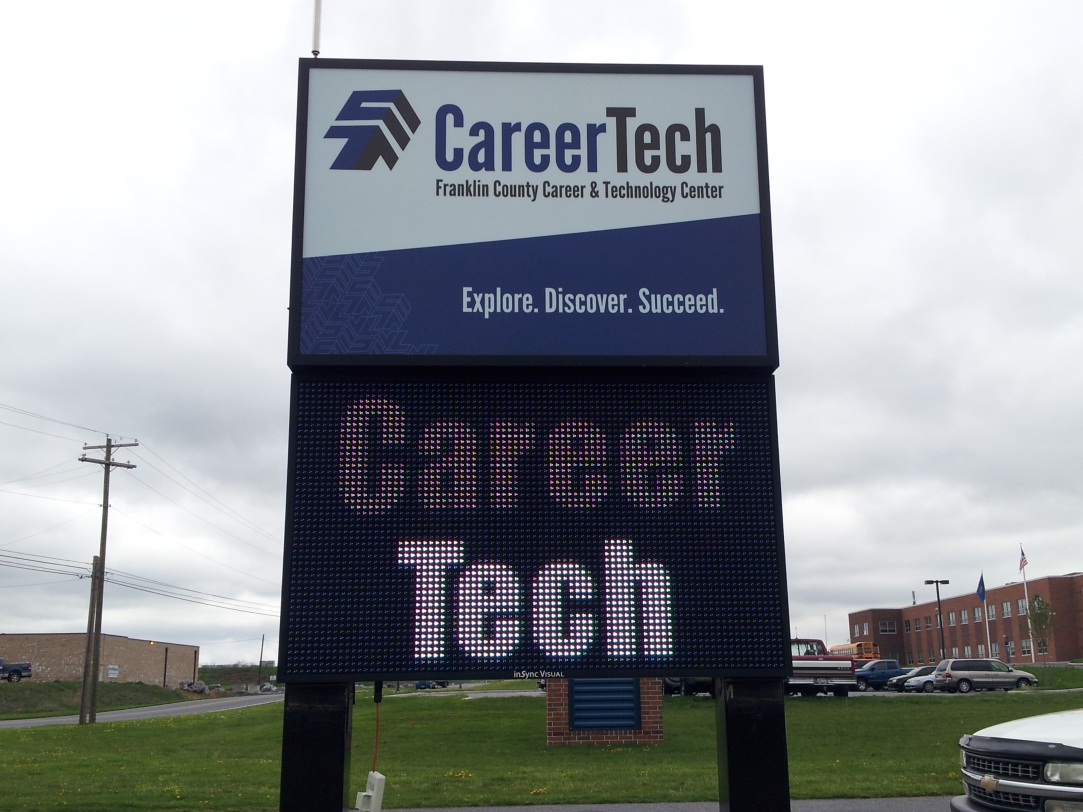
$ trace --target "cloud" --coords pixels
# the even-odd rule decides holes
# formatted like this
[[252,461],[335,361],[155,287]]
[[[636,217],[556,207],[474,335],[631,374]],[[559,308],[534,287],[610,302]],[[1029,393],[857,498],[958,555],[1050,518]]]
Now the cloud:
[[[325,1],[320,57],[765,65],[781,362],[778,379],[780,444],[792,625],[844,641],[847,611],[905,603],[929,576],[968,584],[984,568],[989,586],[1014,577],[1020,541],[1039,575],[1078,570],[1081,377],[1073,372],[1083,349],[1083,249],[1076,233],[1083,205],[1083,57],[1076,41],[1083,10],[1072,4],[917,4],[902,11],[853,2],[813,8],[805,4],[557,2],[528,8],[488,2],[407,2],[374,14],[362,4]],[[75,461],[83,443],[101,443],[104,433],[141,440],[137,470],[114,477],[110,565],[177,586],[271,605],[278,601],[278,550],[284,521],[289,374],[285,366],[297,63],[311,48],[312,20],[308,3],[248,2],[161,7],[140,2],[21,4],[7,11],[1,60],[9,119],[0,140],[0,263],[8,285],[1,314],[3,402],[60,423],[0,411],[5,534],[0,548],[88,562],[98,545],[101,470]],[[116,587],[107,590],[107,631],[200,644],[206,661],[254,660],[261,635],[274,651],[276,620]],[[53,575],[0,568],[0,591],[36,608],[25,630],[78,630],[86,616],[87,582],[30,586]],[[189,490],[193,482],[251,523],[230,521]],[[64,473],[37,481],[28,477],[53,466]]]

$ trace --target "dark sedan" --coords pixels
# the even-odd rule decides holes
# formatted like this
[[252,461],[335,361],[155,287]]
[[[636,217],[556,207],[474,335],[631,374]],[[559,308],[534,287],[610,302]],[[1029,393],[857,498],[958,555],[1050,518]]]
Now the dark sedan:
[[899,692],[903,692],[906,681],[914,677],[918,677],[932,674],[935,669],[935,665],[927,665],[914,668],[903,674],[889,679],[885,685],[885,690],[893,690]]

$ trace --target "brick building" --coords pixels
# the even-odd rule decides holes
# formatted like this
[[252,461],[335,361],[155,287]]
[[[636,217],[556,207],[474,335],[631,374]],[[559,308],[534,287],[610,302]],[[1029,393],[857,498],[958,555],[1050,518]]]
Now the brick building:
[[[1040,595],[1055,614],[1052,632],[1042,639],[1028,627],[1028,607],[1022,581],[987,588],[984,605],[977,596],[976,587],[961,595],[948,596],[941,584],[940,617],[943,626],[945,657],[991,657],[1015,663],[1068,661],[1083,657],[1083,573],[1028,579],[1025,592],[1031,600]],[[914,666],[939,662],[941,642],[936,597],[928,601],[901,608],[867,609],[849,614],[850,642],[869,641],[879,646],[881,656]]]
[[[99,679],[103,681],[138,682],[174,687],[184,680],[197,679],[200,647],[169,642],[134,639],[126,637],[102,634]],[[0,634],[0,657],[13,662],[29,662],[33,665],[33,680],[82,680],[86,651],[87,634],[83,633],[29,634]]]

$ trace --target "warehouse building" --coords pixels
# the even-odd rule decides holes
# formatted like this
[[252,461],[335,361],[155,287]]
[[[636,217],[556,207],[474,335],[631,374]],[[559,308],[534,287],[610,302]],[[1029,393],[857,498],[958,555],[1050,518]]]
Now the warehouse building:
[[[199,646],[102,634],[99,681],[140,682],[175,688],[180,682],[197,680],[199,664]],[[82,680],[86,657],[87,635],[82,633],[30,634],[0,634],[0,657],[11,662],[31,662],[34,680]]]

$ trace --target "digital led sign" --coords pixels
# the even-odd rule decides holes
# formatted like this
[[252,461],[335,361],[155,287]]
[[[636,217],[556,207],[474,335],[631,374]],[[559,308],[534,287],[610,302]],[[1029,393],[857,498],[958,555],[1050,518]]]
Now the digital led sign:
[[585,65],[305,59],[300,63],[289,353],[290,366],[595,365],[778,366],[762,69],[756,66]]
[[658,375],[506,370],[498,375],[491,368],[437,376],[401,370],[319,371],[294,375],[290,492],[279,678],[285,681],[344,681],[432,676],[457,677],[669,675],[769,676],[785,674],[789,666],[772,379],[768,376]]

